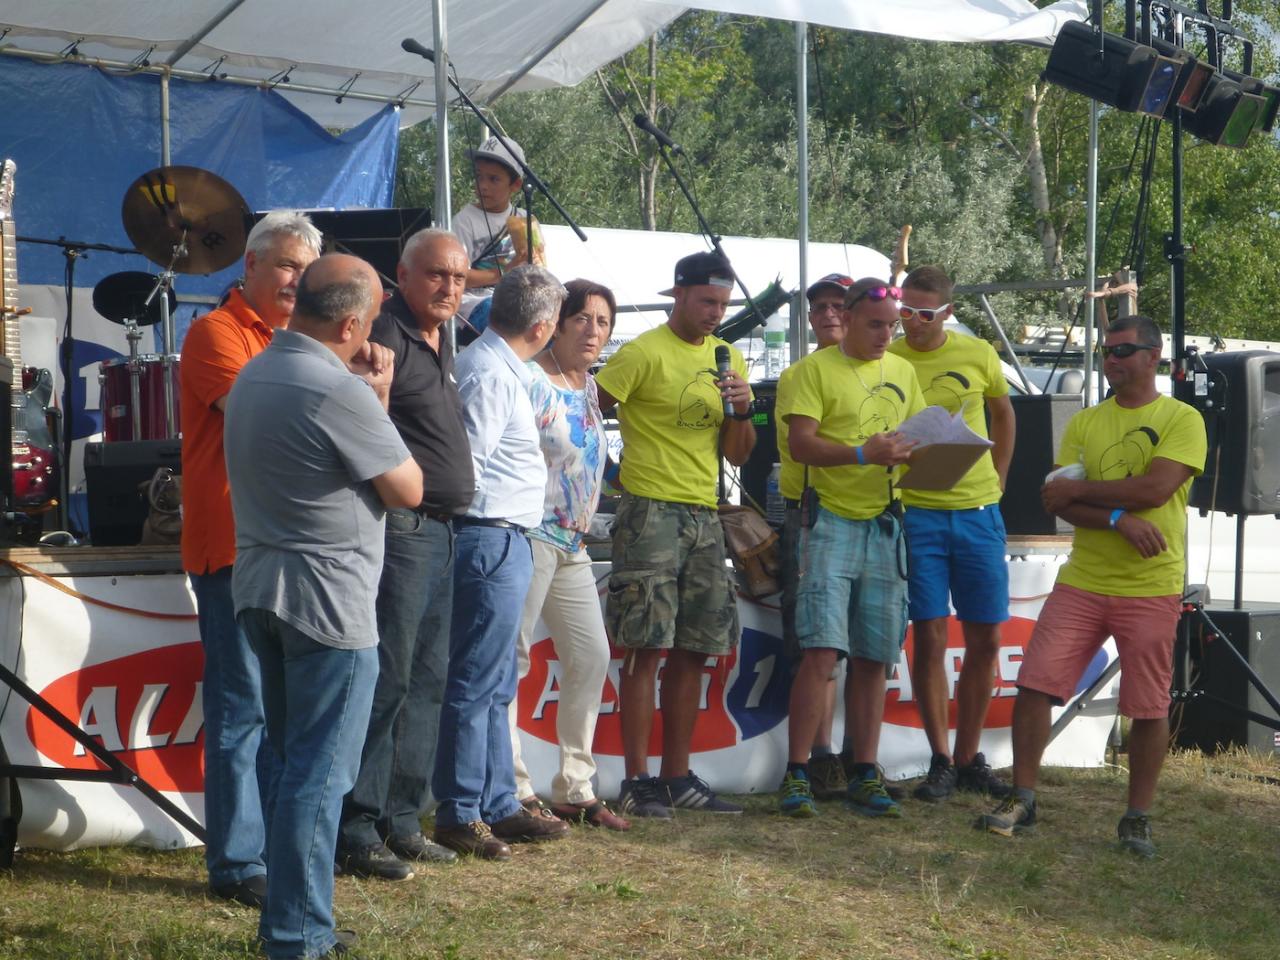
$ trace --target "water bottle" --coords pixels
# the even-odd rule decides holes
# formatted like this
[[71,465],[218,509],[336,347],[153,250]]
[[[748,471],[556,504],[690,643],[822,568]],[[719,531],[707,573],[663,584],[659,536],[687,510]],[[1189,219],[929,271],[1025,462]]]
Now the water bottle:
[[788,363],[787,334],[786,329],[766,329],[764,333],[765,355],[765,380],[777,380]]
[[766,488],[766,519],[772,526],[779,527],[783,525],[785,517],[785,502],[780,487],[781,464],[774,463],[768,477]]

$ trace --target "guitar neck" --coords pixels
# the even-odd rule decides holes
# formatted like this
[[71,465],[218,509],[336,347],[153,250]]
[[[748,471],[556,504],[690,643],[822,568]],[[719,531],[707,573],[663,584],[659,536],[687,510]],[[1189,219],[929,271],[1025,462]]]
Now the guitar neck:
[[0,352],[12,362],[15,371],[22,369],[20,346],[20,321],[17,302],[16,230],[11,218],[0,220],[0,310],[3,314],[3,323],[0,327]]

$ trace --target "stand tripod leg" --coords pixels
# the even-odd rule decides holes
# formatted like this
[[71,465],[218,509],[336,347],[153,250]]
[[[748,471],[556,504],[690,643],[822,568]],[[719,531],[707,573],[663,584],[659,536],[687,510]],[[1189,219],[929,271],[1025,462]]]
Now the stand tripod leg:
[[1067,727],[1075,719],[1090,709],[1092,702],[1120,671],[1120,663],[1118,658],[1109,663],[1098,678],[1069,706],[1052,726],[1046,747],[1054,741]]

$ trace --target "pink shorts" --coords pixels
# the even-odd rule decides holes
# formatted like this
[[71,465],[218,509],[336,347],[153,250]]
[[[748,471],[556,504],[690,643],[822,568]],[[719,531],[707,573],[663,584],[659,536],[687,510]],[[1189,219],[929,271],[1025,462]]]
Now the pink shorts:
[[1127,597],[1101,595],[1059,583],[1054,587],[1038,617],[1017,680],[1018,686],[1046,694],[1059,704],[1064,703],[1077,693],[1077,684],[1094,656],[1109,636],[1114,637],[1121,666],[1119,711],[1132,719],[1159,719],[1168,715],[1174,639],[1181,608],[1181,596]]

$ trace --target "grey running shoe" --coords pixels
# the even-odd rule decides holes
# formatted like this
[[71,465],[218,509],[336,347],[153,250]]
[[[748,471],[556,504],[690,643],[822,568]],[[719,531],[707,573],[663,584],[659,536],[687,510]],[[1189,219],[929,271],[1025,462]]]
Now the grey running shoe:
[[846,774],[839,758],[833,754],[819,757],[811,757],[808,763],[809,775],[813,796],[817,799],[838,799],[844,797],[848,784]]
[[956,770],[956,788],[963,791],[986,794],[997,799],[1008,796],[1012,791],[1012,786],[995,774],[987,763],[984,754],[980,752],[975,754],[970,763]]
[[656,819],[671,819],[672,813],[669,797],[660,780],[649,776],[640,776],[622,781],[618,804],[622,813],[634,817],[644,817]]
[[928,802],[939,803],[948,800],[955,791],[957,783],[957,769],[947,757],[935,754],[932,759],[926,779],[915,788],[913,794],[916,799]]
[[719,798],[708,784],[691,771],[684,776],[661,780],[662,789],[669,795],[671,808],[687,809],[720,814],[742,814],[743,808]]
[[1033,831],[1036,823],[1036,807],[1034,801],[1028,802],[1018,797],[1016,793],[1010,793],[991,813],[980,816],[975,822],[975,827],[1001,836],[1010,837],[1020,833]]
[[1156,855],[1156,849],[1152,841],[1152,834],[1149,816],[1144,815],[1123,816],[1118,824],[1117,831],[1120,847],[1133,853],[1138,856],[1149,859]]

